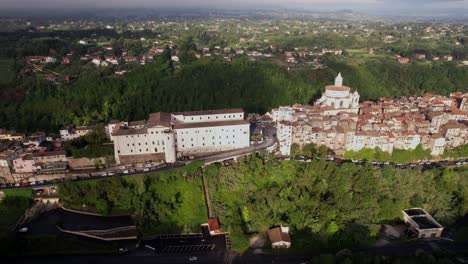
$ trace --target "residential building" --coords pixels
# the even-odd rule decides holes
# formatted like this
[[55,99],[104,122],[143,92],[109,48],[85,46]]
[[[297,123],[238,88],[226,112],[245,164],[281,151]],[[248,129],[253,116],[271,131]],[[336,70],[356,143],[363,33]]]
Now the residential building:
[[14,171],[17,173],[33,173],[36,169],[37,171],[37,165],[36,167],[34,159],[31,153],[23,153],[17,158],[12,161]]
[[75,139],[88,134],[92,132],[97,127],[80,126],[76,127],[72,126],[68,126],[63,128],[59,130],[61,137],[62,141],[67,141]]

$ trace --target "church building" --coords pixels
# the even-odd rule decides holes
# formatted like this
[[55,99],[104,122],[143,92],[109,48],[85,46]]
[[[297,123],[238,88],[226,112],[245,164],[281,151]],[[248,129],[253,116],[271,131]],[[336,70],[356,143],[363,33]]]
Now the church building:
[[325,91],[320,99],[316,101],[315,106],[325,109],[324,113],[327,113],[327,115],[335,115],[339,112],[344,112],[353,113],[357,114],[359,110],[359,99],[360,97],[357,91],[351,92],[351,88],[343,85],[343,78],[340,72],[335,80],[335,84],[326,86]]

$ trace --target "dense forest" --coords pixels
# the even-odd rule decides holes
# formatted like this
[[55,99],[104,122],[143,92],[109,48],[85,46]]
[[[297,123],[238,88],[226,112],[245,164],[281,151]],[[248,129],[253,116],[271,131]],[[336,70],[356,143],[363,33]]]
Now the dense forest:
[[[295,249],[340,248],[370,245],[376,238],[381,224],[401,221],[401,210],[410,207],[423,207],[444,225],[451,224],[468,212],[468,171],[436,170],[427,171],[403,170],[387,166],[382,169],[376,169],[369,165],[360,166],[349,164],[338,166],[331,162],[315,161],[310,163],[269,161],[265,158],[253,156],[228,167],[218,164],[207,166],[204,171],[208,184],[213,212],[220,220],[223,230],[229,232],[235,250],[244,251],[249,247],[248,237],[265,231],[272,226],[282,224],[290,226]],[[152,175],[122,178],[113,178],[91,182],[65,183],[60,186],[60,199],[67,206],[82,208],[83,203],[103,214],[129,210],[134,216],[143,235],[165,232],[188,232],[199,231],[199,224],[204,223],[207,218],[198,164],[192,164],[188,168]]]

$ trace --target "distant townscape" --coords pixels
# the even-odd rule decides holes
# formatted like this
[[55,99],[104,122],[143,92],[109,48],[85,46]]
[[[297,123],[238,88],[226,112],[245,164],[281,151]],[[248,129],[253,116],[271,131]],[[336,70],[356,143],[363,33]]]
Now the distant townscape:
[[355,151],[378,148],[383,151],[392,153],[394,149],[413,150],[419,145],[430,150],[431,155],[436,156],[442,155],[445,149],[458,147],[467,144],[468,136],[468,93],[454,92],[448,97],[430,94],[406,97],[398,99],[381,98],[376,102],[367,101],[358,104],[359,96],[357,90],[351,93],[351,88],[343,85],[343,79],[340,73],[336,78],[335,84],[326,87],[322,96],[313,106],[307,105],[297,105],[280,107],[271,111],[272,121],[277,122],[279,147],[281,155],[290,155],[292,143],[303,147],[308,144],[323,145],[340,155],[349,150]]

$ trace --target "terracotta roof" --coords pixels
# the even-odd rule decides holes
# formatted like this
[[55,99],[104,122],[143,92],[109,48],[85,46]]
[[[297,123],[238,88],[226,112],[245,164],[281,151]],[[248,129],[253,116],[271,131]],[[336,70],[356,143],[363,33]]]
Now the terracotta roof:
[[51,151],[49,152],[37,152],[33,154],[34,157],[38,157],[51,156],[61,155],[65,155],[65,151]]
[[139,129],[135,129],[121,128],[119,129],[113,133],[111,134],[114,136],[135,135],[142,134],[147,134],[147,128]]
[[290,236],[289,233],[281,232],[281,228],[279,227],[275,227],[277,228],[270,229],[268,232],[270,241],[273,243],[278,242],[284,241],[287,242],[291,242]]
[[150,114],[147,124],[148,127],[155,127],[160,126],[167,127],[171,127],[171,114],[164,112],[156,112],[158,113],[154,113]]
[[231,120],[233,121],[229,121],[209,122],[190,123],[178,124],[174,124],[174,129],[181,129],[196,128],[209,127],[226,126],[243,125],[250,124],[248,121],[244,120]]
[[346,86],[341,86],[329,85],[325,87],[327,91],[328,90],[337,91],[343,91],[348,92],[352,89],[351,88]]
[[139,121],[130,121],[128,124],[128,126],[144,126],[145,124],[145,120],[141,120]]
[[219,224],[217,219],[215,218],[209,218],[208,221],[208,225],[210,229],[210,231],[219,231],[220,227],[219,229]]
[[244,113],[244,110],[240,108],[236,109],[230,109],[210,110],[195,111],[179,112],[174,112],[173,115],[195,116],[204,115],[224,114],[239,113]]

